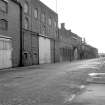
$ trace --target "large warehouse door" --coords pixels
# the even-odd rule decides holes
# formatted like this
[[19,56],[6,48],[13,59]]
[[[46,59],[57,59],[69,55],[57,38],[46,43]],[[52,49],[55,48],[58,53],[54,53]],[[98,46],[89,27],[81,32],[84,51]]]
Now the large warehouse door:
[[42,37],[39,37],[39,62],[40,64],[47,63],[51,63],[51,54],[50,43],[50,39]]
[[12,43],[10,39],[2,38],[0,38],[0,69],[5,68],[12,67]]

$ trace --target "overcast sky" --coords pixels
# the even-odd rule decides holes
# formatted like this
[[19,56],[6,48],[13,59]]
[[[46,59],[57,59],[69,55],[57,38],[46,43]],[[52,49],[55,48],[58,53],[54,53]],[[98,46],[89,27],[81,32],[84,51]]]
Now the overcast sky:
[[[99,52],[104,52],[105,54],[105,0],[57,0],[57,10],[59,17],[59,23],[60,23],[64,22],[67,29],[70,29],[75,33],[82,37],[85,37],[88,44],[89,44],[97,48],[98,48]],[[43,2],[48,6],[54,10],[55,12],[56,10],[56,0],[40,0]]]

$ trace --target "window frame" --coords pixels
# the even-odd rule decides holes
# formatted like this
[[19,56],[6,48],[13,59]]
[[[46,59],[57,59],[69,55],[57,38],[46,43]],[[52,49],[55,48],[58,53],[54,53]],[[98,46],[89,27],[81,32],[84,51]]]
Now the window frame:
[[52,26],[52,18],[50,16],[48,19],[48,25],[51,26]]
[[54,23],[54,27],[57,28],[57,21],[55,19]]
[[[29,26],[29,21],[28,17],[25,17],[24,22],[24,28],[27,29],[30,27]],[[26,21],[27,23],[27,28],[26,27]]]
[[[38,8],[35,8],[34,11],[34,15],[35,19],[38,19]],[[37,14],[37,15],[36,16],[36,14]]]
[[29,13],[29,5],[27,1],[25,1],[24,6],[24,13],[27,14]]
[[45,14],[46,13],[42,12],[41,16],[41,20],[44,24],[45,22],[45,18],[46,20],[45,15]]

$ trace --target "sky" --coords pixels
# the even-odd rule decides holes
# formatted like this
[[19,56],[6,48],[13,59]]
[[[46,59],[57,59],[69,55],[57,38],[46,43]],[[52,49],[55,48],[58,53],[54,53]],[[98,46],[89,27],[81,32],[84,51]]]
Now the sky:
[[[105,53],[105,0],[57,0],[57,3],[56,2],[56,0],[39,0],[41,1],[53,10],[56,11],[57,11],[58,15],[59,23],[60,26],[60,23],[65,23],[66,30],[67,29],[71,29],[71,31],[86,39],[86,42],[94,47],[98,48],[99,53]],[[57,9],[56,7],[56,3],[57,5]]]

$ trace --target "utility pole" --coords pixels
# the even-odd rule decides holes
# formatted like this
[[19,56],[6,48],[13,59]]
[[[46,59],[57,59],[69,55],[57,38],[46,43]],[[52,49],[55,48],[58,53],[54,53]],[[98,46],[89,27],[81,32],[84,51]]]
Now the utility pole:
[[56,1],[56,14],[57,12],[57,0]]

